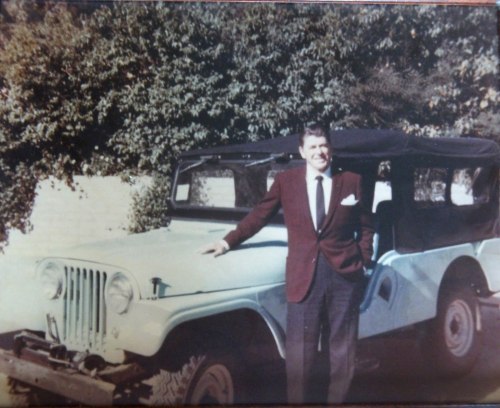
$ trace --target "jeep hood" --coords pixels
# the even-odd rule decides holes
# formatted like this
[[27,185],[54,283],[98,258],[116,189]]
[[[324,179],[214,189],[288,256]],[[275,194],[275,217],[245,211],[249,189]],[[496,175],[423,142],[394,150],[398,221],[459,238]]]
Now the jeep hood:
[[285,227],[275,226],[267,226],[255,236],[236,249],[230,251],[223,256],[215,257],[211,254],[204,255],[199,252],[200,248],[223,238],[236,225],[228,223],[197,221],[173,220],[169,227],[145,233],[131,235],[124,238],[104,241],[84,245],[61,251],[57,254],[57,258],[66,258],[106,265],[102,268],[108,272],[123,271],[135,280],[143,298],[153,297],[153,285],[150,280],[155,276],[161,279],[157,292],[160,297],[227,290],[256,286],[276,284],[284,282],[285,261],[287,251],[286,232]]

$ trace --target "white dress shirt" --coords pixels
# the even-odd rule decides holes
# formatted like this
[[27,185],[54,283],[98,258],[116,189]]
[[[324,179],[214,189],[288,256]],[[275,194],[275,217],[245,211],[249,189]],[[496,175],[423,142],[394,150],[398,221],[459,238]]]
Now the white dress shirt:
[[323,177],[323,181],[322,181],[324,193],[325,205],[325,215],[329,214],[328,213],[332,190],[332,186],[333,182],[332,177],[331,166],[323,173],[319,172],[311,166],[307,165],[306,170],[306,178],[307,190],[309,205],[310,210],[315,229],[317,229],[316,214],[316,195],[318,180],[315,179],[319,175]]

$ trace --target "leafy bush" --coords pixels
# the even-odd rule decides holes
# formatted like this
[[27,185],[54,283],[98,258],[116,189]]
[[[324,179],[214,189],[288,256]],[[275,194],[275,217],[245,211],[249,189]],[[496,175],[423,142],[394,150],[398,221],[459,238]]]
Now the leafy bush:
[[71,183],[72,175],[157,175],[157,181],[136,207],[132,231],[146,230],[168,222],[164,214],[169,177],[180,152],[195,148],[270,138],[296,131],[305,122],[319,119],[335,127],[394,127],[425,136],[473,134],[497,139],[499,125],[498,60],[496,45],[496,16],[494,7],[384,6],[357,6],[290,4],[156,3],[102,3],[14,2],[3,2],[0,24],[0,203],[0,238],[6,238],[8,227],[27,228],[37,180],[52,175]]

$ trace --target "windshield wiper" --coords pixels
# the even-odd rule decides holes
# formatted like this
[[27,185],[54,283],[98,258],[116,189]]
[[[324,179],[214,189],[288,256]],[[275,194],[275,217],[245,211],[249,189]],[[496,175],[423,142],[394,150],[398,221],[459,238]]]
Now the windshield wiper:
[[213,162],[217,163],[219,159],[219,156],[211,155],[207,156],[201,156],[201,159],[197,162],[193,163],[193,164],[179,171],[179,174],[181,174],[192,169],[200,166],[208,162]]
[[278,160],[283,159],[287,156],[286,155],[285,153],[278,153],[276,154],[271,154],[270,157],[252,162],[245,165],[245,167],[250,167],[267,163]]

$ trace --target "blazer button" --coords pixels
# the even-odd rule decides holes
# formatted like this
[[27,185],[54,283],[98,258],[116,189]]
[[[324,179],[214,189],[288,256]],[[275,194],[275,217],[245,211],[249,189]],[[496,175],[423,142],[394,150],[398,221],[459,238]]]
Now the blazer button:
[[312,263],[315,263],[316,259],[317,258],[313,258]]

